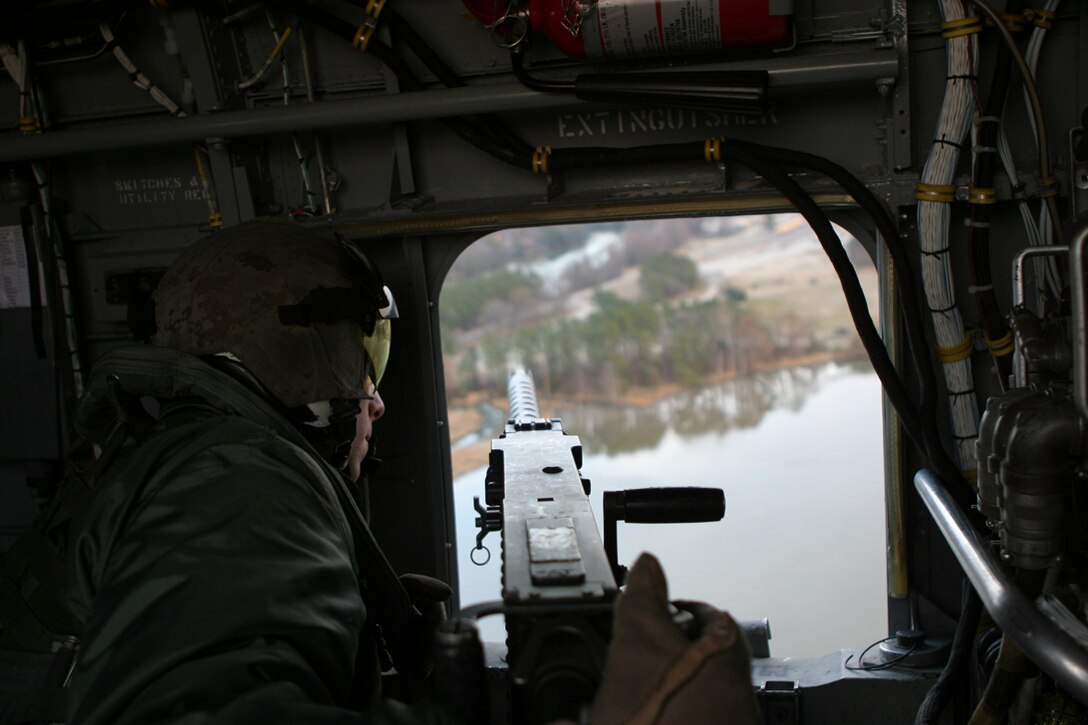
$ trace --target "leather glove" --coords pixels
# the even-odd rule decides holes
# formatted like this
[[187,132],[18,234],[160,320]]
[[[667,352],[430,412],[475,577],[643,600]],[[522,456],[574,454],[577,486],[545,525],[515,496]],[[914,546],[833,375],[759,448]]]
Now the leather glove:
[[414,643],[412,649],[416,652],[418,671],[414,675],[421,681],[429,677],[433,668],[433,655],[434,637],[438,628],[447,618],[446,604],[452,595],[452,590],[445,582],[428,576],[417,574],[406,574],[398,577],[412,604],[420,612],[421,620],[413,635]]
[[679,607],[694,614],[699,634],[691,641],[670,616],[666,579],[657,559],[643,553],[630,571],[625,590],[617,602],[612,641],[604,672],[604,679],[590,711],[589,722],[593,725],[645,725],[721,723],[732,725],[759,725],[763,722],[752,688],[749,653],[744,634],[730,615],[704,603],[678,602]]

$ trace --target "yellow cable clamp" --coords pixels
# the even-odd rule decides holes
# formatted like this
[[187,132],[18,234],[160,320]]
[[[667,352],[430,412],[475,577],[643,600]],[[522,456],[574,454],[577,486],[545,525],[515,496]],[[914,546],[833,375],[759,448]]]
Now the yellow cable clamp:
[[208,215],[209,222],[209,226],[214,229],[222,228],[223,224],[223,218],[221,213],[217,212]]
[[996,340],[991,340],[988,336],[985,338],[987,346],[994,357],[1002,357],[1011,354],[1015,348],[1012,331],[1000,338]]
[[1040,179],[1039,184],[1039,196],[1044,199],[1056,196],[1058,193],[1058,185],[1056,180],[1053,176],[1049,176]]
[[709,162],[719,162],[721,159],[721,149],[722,137],[710,137],[704,141],[704,159]]
[[942,37],[949,39],[977,33],[981,32],[982,26],[982,22],[980,16],[969,16],[961,19],[942,22],[940,26],[942,30]]
[[365,10],[367,16],[356,31],[353,40],[353,47],[358,49],[363,52],[367,52],[367,47],[372,36],[377,26],[377,22],[387,0],[368,0]]
[[293,31],[293,26],[288,26],[281,35],[279,40],[273,49],[269,57],[269,60],[273,60],[280,54],[287,42]]
[[200,178],[201,182],[206,182],[207,178],[201,154],[201,150],[199,146],[194,146],[194,156],[199,178]]
[[973,351],[974,343],[974,335],[972,331],[967,331],[964,338],[960,343],[947,347],[936,347],[937,356],[940,362],[947,364],[959,362],[968,359]]
[[548,159],[552,151],[550,145],[538,146],[534,152],[532,160],[532,172],[538,174],[546,174],[549,172],[548,167]]
[[1031,10],[1031,23],[1037,27],[1047,30],[1053,28],[1053,22],[1056,17],[1056,13],[1050,9],[1044,8],[1035,8]]
[[19,118],[19,129],[21,133],[28,134],[39,133],[41,129],[40,125],[35,117],[31,116],[25,116]]
[[935,184],[917,183],[915,186],[915,198],[921,201],[937,202],[942,203],[952,203],[955,199],[956,185],[941,185]]
[[366,53],[368,44],[375,30],[374,19],[368,17],[358,28],[353,38],[353,47],[358,49]]
[[1004,13],[1000,16],[1009,32],[1023,32],[1027,27],[1027,21],[1025,15],[1021,13]]
[[985,188],[969,187],[968,199],[969,203],[983,205],[991,205],[997,202],[996,188]]

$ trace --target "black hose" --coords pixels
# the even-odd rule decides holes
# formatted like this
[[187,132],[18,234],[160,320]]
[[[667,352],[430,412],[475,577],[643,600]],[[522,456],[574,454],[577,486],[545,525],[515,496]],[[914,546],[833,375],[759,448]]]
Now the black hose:
[[924,420],[925,452],[931,463],[949,481],[960,481],[961,485],[956,487],[957,497],[962,499],[969,487],[964,480],[962,474],[940,442],[937,424],[937,381],[925,333],[926,328],[922,311],[920,292],[910,259],[904,247],[897,243],[900,237],[898,230],[886,209],[869,188],[844,168],[827,159],[809,153],[728,139],[725,144],[744,147],[761,156],[775,160],[793,167],[808,169],[829,177],[850,194],[875,224],[891,257],[900,291],[898,302],[904,317],[908,346],[915,369],[920,378],[922,399],[918,409]]
[[[976,305],[987,342],[1004,339],[1009,330],[993,289],[990,253],[990,239],[991,203],[972,203],[967,242],[970,278]],[[1005,44],[999,44],[991,85],[980,117],[976,139],[976,161],[973,169],[972,194],[978,195],[980,190],[992,188],[998,161],[997,145],[999,136],[1000,118],[1004,108],[1011,74],[1012,56]],[[1011,344],[1004,355],[993,354],[999,385],[1003,391],[1007,389],[1011,368]],[[1018,13],[1022,8],[1021,0],[1010,0],[1006,7],[1005,13]]]
[[772,184],[796,207],[812,228],[838,275],[853,322],[872,366],[881,382],[890,401],[899,415],[903,427],[908,436],[922,452],[926,450],[922,428],[917,412],[870,316],[866,300],[855,270],[828,218],[808,193],[778,165],[737,146],[722,147],[723,156],[729,156],[761,175]]
[[531,90],[556,93],[574,93],[576,89],[574,81],[546,81],[538,79],[530,75],[524,65],[525,50],[521,48],[511,51],[511,64],[513,72],[518,81]]
[[[763,155],[789,156],[784,150],[773,150],[753,144],[727,143],[722,148],[723,153],[760,174],[773,184],[795,205],[812,227],[838,275],[854,324],[871,363],[898,414],[908,436],[926,456],[934,467],[958,477],[959,473],[940,445],[935,428],[922,425],[916,408],[889,356],[868,312],[868,306],[853,266],[826,216],[812,198],[780,166]],[[590,148],[554,151],[548,165],[552,170],[559,171],[573,168],[696,158],[702,153],[704,144],[700,142],[685,143],[636,148]],[[880,204],[851,174],[840,168],[827,170],[843,180],[864,204],[871,214],[884,215]],[[894,233],[893,239],[899,237],[888,219],[882,231]],[[917,312],[914,339],[918,341],[921,316]],[[919,368],[932,370],[927,357]],[[896,251],[902,264],[907,264],[901,249]],[[797,155],[792,157],[793,161],[813,161]],[[822,159],[824,167],[833,165]]]
[[948,659],[939,677],[924,699],[916,714],[914,725],[937,725],[945,708],[952,698],[969,661],[982,610],[981,601],[970,582],[964,579],[962,591],[960,617],[955,630]]
[[549,162],[549,169],[556,172],[582,168],[595,168],[637,163],[647,163],[697,158],[703,154],[704,142],[686,142],[688,143],[664,144],[651,146],[623,148],[594,147],[575,149],[558,149],[552,152]]

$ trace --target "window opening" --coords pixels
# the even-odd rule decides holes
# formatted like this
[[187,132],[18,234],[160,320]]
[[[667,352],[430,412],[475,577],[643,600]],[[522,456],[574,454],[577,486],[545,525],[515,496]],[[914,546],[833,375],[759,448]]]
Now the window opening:
[[[817,656],[846,647],[859,649],[887,634],[881,392],[852,325],[837,277],[814,236],[798,214],[627,222],[505,230],[480,239],[457,260],[444,286],[440,307],[453,460],[461,605],[501,599],[498,534],[487,538],[494,555],[483,568],[469,560],[476,532],[472,496],[482,497],[488,450],[505,422],[505,381],[510,365],[525,364],[534,374],[542,416],[561,417],[568,433],[580,436],[584,451],[583,475],[593,480],[592,505],[600,528],[602,491],[657,486],[715,486],[725,490],[726,514],[722,522],[666,525],[618,524],[619,560],[628,566],[642,550],[654,552],[664,564],[673,598],[703,599],[741,619],[770,619],[772,657]],[[861,244],[839,228],[876,318],[877,273]],[[502,618],[488,617],[480,626],[486,641],[504,641]]]

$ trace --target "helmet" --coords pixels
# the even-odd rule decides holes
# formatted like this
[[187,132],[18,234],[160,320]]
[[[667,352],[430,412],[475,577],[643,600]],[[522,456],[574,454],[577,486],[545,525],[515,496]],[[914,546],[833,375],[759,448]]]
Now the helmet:
[[377,271],[360,251],[342,240],[328,240],[288,220],[256,220],[202,238],[182,253],[164,276],[153,294],[157,332],[152,343],[202,356],[228,353],[239,360],[287,409],[327,400],[357,400],[368,396],[370,383],[378,384],[388,361],[390,336],[389,319],[396,315],[391,295]]

